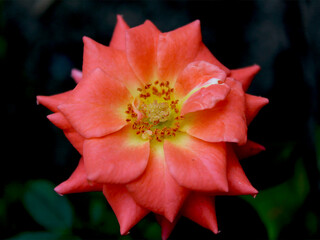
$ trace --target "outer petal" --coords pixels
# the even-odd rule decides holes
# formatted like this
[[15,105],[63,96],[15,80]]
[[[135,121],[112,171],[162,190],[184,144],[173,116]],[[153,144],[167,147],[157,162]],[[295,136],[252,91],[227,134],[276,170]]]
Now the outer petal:
[[156,215],[156,218],[158,222],[161,227],[161,234],[162,240],[166,240],[170,235],[178,221],[180,217],[181,216],[177,216],[173,222],[168,221],[166,218],[160,215]]
[[236,154],[239,159],[247,158],[251,156],[255,155],[265,150],[265,147],[261,145],[250,140],[249,139],[245,145],[239,146],[235,144],[233,147],[234,150]]
[[144,141],[140,138],[136,136],[129,126],[127,126],[119,131],[101,138],[94,138],[85,140],[84,145],[84,155],[85,165],[88,175],[88,179],[96,182],[105,183],[127,183],[135,179],[141,175],[147,166],[150,148],[150,145],[148,141]]
[[159,80],[174,82],[178,76],[180,72],[184,69],[186,65],[193,61],[197,54],[201,43],[200,21],[197,20],[187,25],[170,32],[166,33],[160,34],[159,39],[157,60],[158,66]]
[[152,22],[146,21],[145,23],[139,26],[132,28],[127,31],[126,40],[126,47],[127,57],[130,64],[133,70],[140,80],[145,83],[151,82],[152,80],[156,80],[157,74],[157,48],[159,36],[160,31],[156,27]]
[[62,113],[58,112],[47,116],[50,121],[56,126],[61,129],[62,129],[65,135],[70,142],[79,152],[81,155],[83,152],[83,148],[84,138],[77,132],[75,130],[67,120]]
[[217,66],[223,70],[228,75],[230,72],[230,70],[217,60],[215,57],[203,43],[201,43],[198,54],[195,59],[195,61],[205,61]]
[[83,37],[84,45],[83,70],[83,75],[85,79],[97,68],[100,68],[106,73],[113,78],[124,83],[129,89],[136,90],[136,88],[140,86],[140,83],[136,76],[129,65],[125,51],[118,50],[113,48],[102,45],[87,37]]
[[[258,192],[251,184],[245,174],[240,164],[238,159],[233,150],[231,145],[229,144],[227,147],[228,154],[227,152],[228,159],[227,164],[227,171],[229,190],[228,195],[251,195],[255,196]],[[222,195],[226,195],[223,192]]]
[[225,82],[230,86],[231,90],[225,100],[218,103],[214,108],[196,112],[185,115],[184,125],[180,128],[189,134],[206,141],[213,142],[236,142],[241,145],[246,143],[247,139],[247,126],[245,116],[245,104],[244,93],[240,83],[228,78]]
[[179,184],[189,189],[200,191],[208,191],[212,192],[217,191],[228,191],[227,177],[226,172],[226,154],[225,143],[209,143],[192,137],[182,132],[173,139],[166,139],[164,142],[164,152],[169,171]]
[[80,70],[76,69],[72,69],[71,72],[71,76],[74,80],[77,84],[78,83],[82,80],[83,76],[82,72]]
[[86,80],[79,83],[73,91],[73,96],[69,99],[68,103],[60,105],[59,109],[65,116],[71,124],[80,134],[86,138],[97,137],[101,137],[111,133],[117,131],[127,124],[125,118],[126,120],[125,110],[127,105],[130,101],[130,94],[123,84],[110,78],[99,69],[96,69]]
[[66,102],[69,98],[71,96],[71,92],[73,91],[68,91],[66,92],[50,96],[37,96],[37,103],[42,105],[46,107],[50,110],[54,112],[58,112],[59,111],[57,107],[59,105]]
[[269,101],[267,98],[265,98],[261,97],[247,94],[245,95],[246,105],[246,114],[247,124],[249,125],[251,122],[256,116],[261,109],[263,107],[270,102]]
[[70,124],[61,112],[58,112],[51,114],[46,117],[57,127],[63,130],[70,129],[72,128],[71,124]]
[[122,17],[121,15],[117,15],[117,23],[114,30],[109,46],[116,49],[121,50],[125,50],[126,44],[126,30],[130,29],[129,28],[129,27]]
[[138,204],[158,214],[165,216],[169,221],[173,221],[183,203],[184,200],[187,195],[188,191],[184,188],[178,185],[176,181],[172,177],[167,167],[165,160],[163,151],[162,146],[154,146],[151,150],[148,165],[146,169],[144,174],[138,179],[127,185],[128,190]]
[[66,194],[84,192],[98,191],[102,191],[102,185],[100,184],[91,182],[87,180],[87,176],[85,171],[83,159],[81,158],[77,167],[68,180],[65,181],[56,187],[55,190],[58,194],[62,195]]
[[210,197],[204,194],[200,193],[192,192],[194,193],[190,194],[186,200],[182,210],[182,215],[197,223],[203,227],[210,229],[210,230],[216,234],[219,232],[218,229],[215,209],[214,202],[214,197]]
[[260,66],[259,66],[255,64],[251,66],[243,68],[231,70],[231,72],[230,77],[231,77],[242,83],[243,88],[245,92],[247,91],[252,81],[255,76],[260,70],[261,69]]
[[124,185],[110,184],[105,184],[103,187],[103,192],[107,200],[115,213],[117,218],[120,225],[120,232],[122,235],[127,234],[130,229],[136,224],[145,216],[147,215],[149,211],[143,208],[137,204],[128,192]]

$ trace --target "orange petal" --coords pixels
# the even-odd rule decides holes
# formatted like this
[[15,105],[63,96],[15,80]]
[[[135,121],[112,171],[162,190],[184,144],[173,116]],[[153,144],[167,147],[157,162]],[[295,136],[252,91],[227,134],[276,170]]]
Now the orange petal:
[[200,22],[201,21],[197,20],[187,25],[170,32],[160,34],[159,38],[157,60],[158,66],[159,80],[166,81],[175,82],[176,79],[181,71],[191,62],[192,62],[198,53],[202,38],[201,37]]
[[118,14],[117,17],[117,21],[109,46],[115,49],[124,50],[125,50],[126,44],[126,30],[130,29],[129,28],[129,27],[122,17],[122,16]]
[[77,69],[72,69],[71,72],[71,76],[77,84],[78,83],[82,80],[83,75],[81,71]]
[[127,187],[130,193],[138,204],[146,208],[155,213],[165,216],[168,220],[172,222],[180,209],[188,192],[186,189],[177,184],[177,183],[173,178],[168,170],[165,160],[162,146],[152,147],[150,154],[149,161],[146,169],[143,175],[139,178],[131,183],[127,184]]
[[84,138],[78,133],[75,130],[67,120],[62,113],[58,112],[56,113],[54,113],[47,116],[50,121],[56,126],[61,129],[62,129],[65,135],[70,142],[78,151],[81,155],[83,152],[83,148]]
[[182,132],[173,139],[166,139],[164,142],[164,152],[168,168],[170,172],[179,185],[183,186],[189,189],[200,191],[208,191],[212,192],[217,191],[228,191],[226,168],[226,151],[224,143],[209,143],[192,137]]
[[111,133],[117,131],[127,124],[126,121],[125,109],[130,100],[130,94],[126,88],[121,82],[110,79],[101,69],[96,69],[86,80],[79,83],[73,91],[72,96],[66,104],[59,105],[59,109],[65,116],[78,133],[86,138],[97,137],[101,137]]
[[261,97],[247,94],[245,94],[246,106],[246,113],[247,125],[249,125],[253,119],[254,119],[261,109],[263,107],[270,102],[269,101],[267,98],[265,98]]
[[183,116],[184,115],[188,113],[199,111],[212,108],[219,102],[225,99],[227,95],[228,95],[230,91],[230,87],[226,84],[213,84],[206,87],[204,87],[194,93],[183,103],[180,114]]
[[205,45],[206,44],[201,43],[198,54],[196,57],[194,61],[205,61],[217,66],[224,71],[228,75],[230,72],[230,70],[217,60],[215,57]]
[[252,81],[255,76],[260,70],[261,69],[260,66],[255,64],[255,65],[250,66],[238,69],[231,70],[231,72],[230,77],[231,77],[242,83],[243,88],[245,92],[247,91]]
[[61,112],[58,112],[51,114],[46,117],[57,127],[63,130],[72,128],[71,124],[70,124]]
[[158,222],[161,227],[161,236],[162,240],[167,240],[170,235],[178,221],[180,217],[181,216],[177,216],[173,222],[168,221],[166,218],[160,215],[156,215],[157,222]]
[[235,144],[234,147],[233,146],[235,152],[239,159],[247,158],[251,156],[255,155],[265,150],[265,147],[261,145],[250,140],[248,140],[247,143],[241,146],[239,146]]
[[102,185],[97,183],[87,181],[87,176],[85,171],[83,159],[81,158],[77,167],[68,180],[65,181],[59,185],[54,189],[57,193],[61,195],[73,193],[85,192],[98,191],[102,191]]
[[126,48],[128,60],[133,70],[138,77],[142,82],[147,83],[156,80],[157,74],[157,48],[159,36],[160,31],[156,27],[152,22],[146,21],[145,23],[139,26],[132,28],[127,31],[126,40]]
[[126,52],[102,45],[87,37],[83,37],[84,45],[83,70],[83,75],[86,79],[90,74],[93,71],[97,68],[101,68],[104,72],[114,79],[122,82],[129,88],[135,90],[140,86],[140,82],[135,75],[130,66],[127,59]]
[[240,145],[245,144],[247,140],[247,126],[245,116],[245,104],[244,93],[240,83],[231,79],[227,78],[226,82],[231,88],[230,92],[224,101],[220,101],[214,108],[195,112],[185,115],[184,126],[181,127],[181,130],[185,131],[189,134],[208,142],[236,142]]
[[103,192],[108,202],[115,213],[117,218],[120,225],[120,233],[123,235],[128,233],[130,229],[140,221],[143,217],[147,215],[149,211],[143,208],[137,204],[128,192],[124,185],[112,184],[104,184],[103,188]]
[[[227,173],[229,190],[228,195],[251,195],[255,196],[258,192],[251,184],[245,174],[240,164],[238,159],[233,150],[231,145],[227,145]],[[225,195],[224,193],[221,194]]]
[[195,89],[197,89],[205,85],[208,85],[219,81],[224,82],[226,76],[225,72],[216,66],[204,61],[197,61],[189,64],[187,66],[179,75],[174,87],[176,92],[179,96],[183,97]]
[[54,112],[58,112],[59,111],[57,107],[59,105],[64,103],[68,100],[70,96],[72,91],[68,91],[66,92],[50,96],[37,96],[37,103],[42,105],[46,107],[50,110]]
[[215,208],[215,204],[214,197],[210,197],[204,194],[194,192],[189,195],[184,204],[182,211],[182,215],[197,223],[203,227],[209,229],[216,234],[219,232],[218,229]]
[[88,179],[89,179],[95,182],[106,183],[127,183],[135,179],[141,175],[147,166],[150,149],[149,141],[144,141],[133,132],[129,126],[127,126],[119,131],[101,138],[94,138],[85,140],[84,145],[84,157],[85,165],[88,175]]

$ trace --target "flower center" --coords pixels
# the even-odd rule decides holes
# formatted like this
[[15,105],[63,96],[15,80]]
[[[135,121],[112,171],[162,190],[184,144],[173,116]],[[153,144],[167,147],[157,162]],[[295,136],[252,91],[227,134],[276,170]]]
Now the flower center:
[[157,81],[146,85],[142,88],[136,88],[139,93],[133,104],[128,104],[126,112],[127,116],[126,122],[131,123],[132,129],[136,131],[136,134],[141,136],[144,139],[155,140],[159,142],[168,137],[174,137],[180,126],[180,121],[184,118],[180,114],[179,100],[175,98],[174,89],[170,87],[170,82],[162,82]]

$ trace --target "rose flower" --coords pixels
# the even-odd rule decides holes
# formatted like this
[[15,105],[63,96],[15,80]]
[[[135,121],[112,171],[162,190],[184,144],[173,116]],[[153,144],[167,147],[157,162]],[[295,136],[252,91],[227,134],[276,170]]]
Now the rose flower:
[[160,32],[151,21],[130,29],[121,16],[117,16],[117,23],[109,47],[102,45],[87,37],[83,38],[84,44],[83,71],[72,70],[72,76],[77,84],[73,90],[52,96],[37,96],[38,102],[55,112],[47,117],[51,122],[63,131],[65,135],[82,156],[77,167],[70,178],[56,187],[55,191],[61,195],[71,193],[91,191],[102,191],[119,221],[121,234],[125,234],[138,222],[150,212],[155,213],[162,230],[163,240],[168,237],[179,217],[184,216],[218,234],[214,202],[216,195],[255,195],[259,192],[250,184],[238,160],[259,153],[264,147],[247,139],[247,127],[262,107],[268,103],[268,99],[251,95],[245,93],[253,78],[260,69],[257,65],[230,71],[216,59],[202,42],[199,20],[175,30],[165,33]]

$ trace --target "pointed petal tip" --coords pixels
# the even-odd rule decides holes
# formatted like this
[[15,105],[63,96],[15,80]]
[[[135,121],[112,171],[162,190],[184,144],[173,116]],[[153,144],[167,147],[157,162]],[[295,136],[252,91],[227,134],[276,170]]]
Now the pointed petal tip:
[[39,105],[40,105],[40,101],[39,98],[40,100],[42,96],[38,95],[37,97],[36,95],[36,104]]
[[36,104],[39,105],[43,105],[42,102],[45,101],[46,97],[47,99],[47,96],[39,95],[37,96],[36,97]]
[[74,67],[71,71],[71,76],[77,84],[78,83],[82,80],[82,71],[79,70],[75,68]]
[[63,196],[63,191],[61,185],[61,184],[57,186],[54,188],[54,190],[58,195]]
[[123,16],[122,14],[118,14],[116,15],[117,21],[124,21]]
[[91,47],[96,47],[96,44],[99,44],[92,39],[92,38],[85,36],[83,36],[82,39],[85,46],[87,45]]
[[120,226],[120,233],[122,236],[130,234],[130,233],[127,228],[128,227],[124,228],[123,226]]
[[250,195],[254,198],[256,198],[257,194],[258,196],[259,191],[258,190],[254,188],[254,189]]

